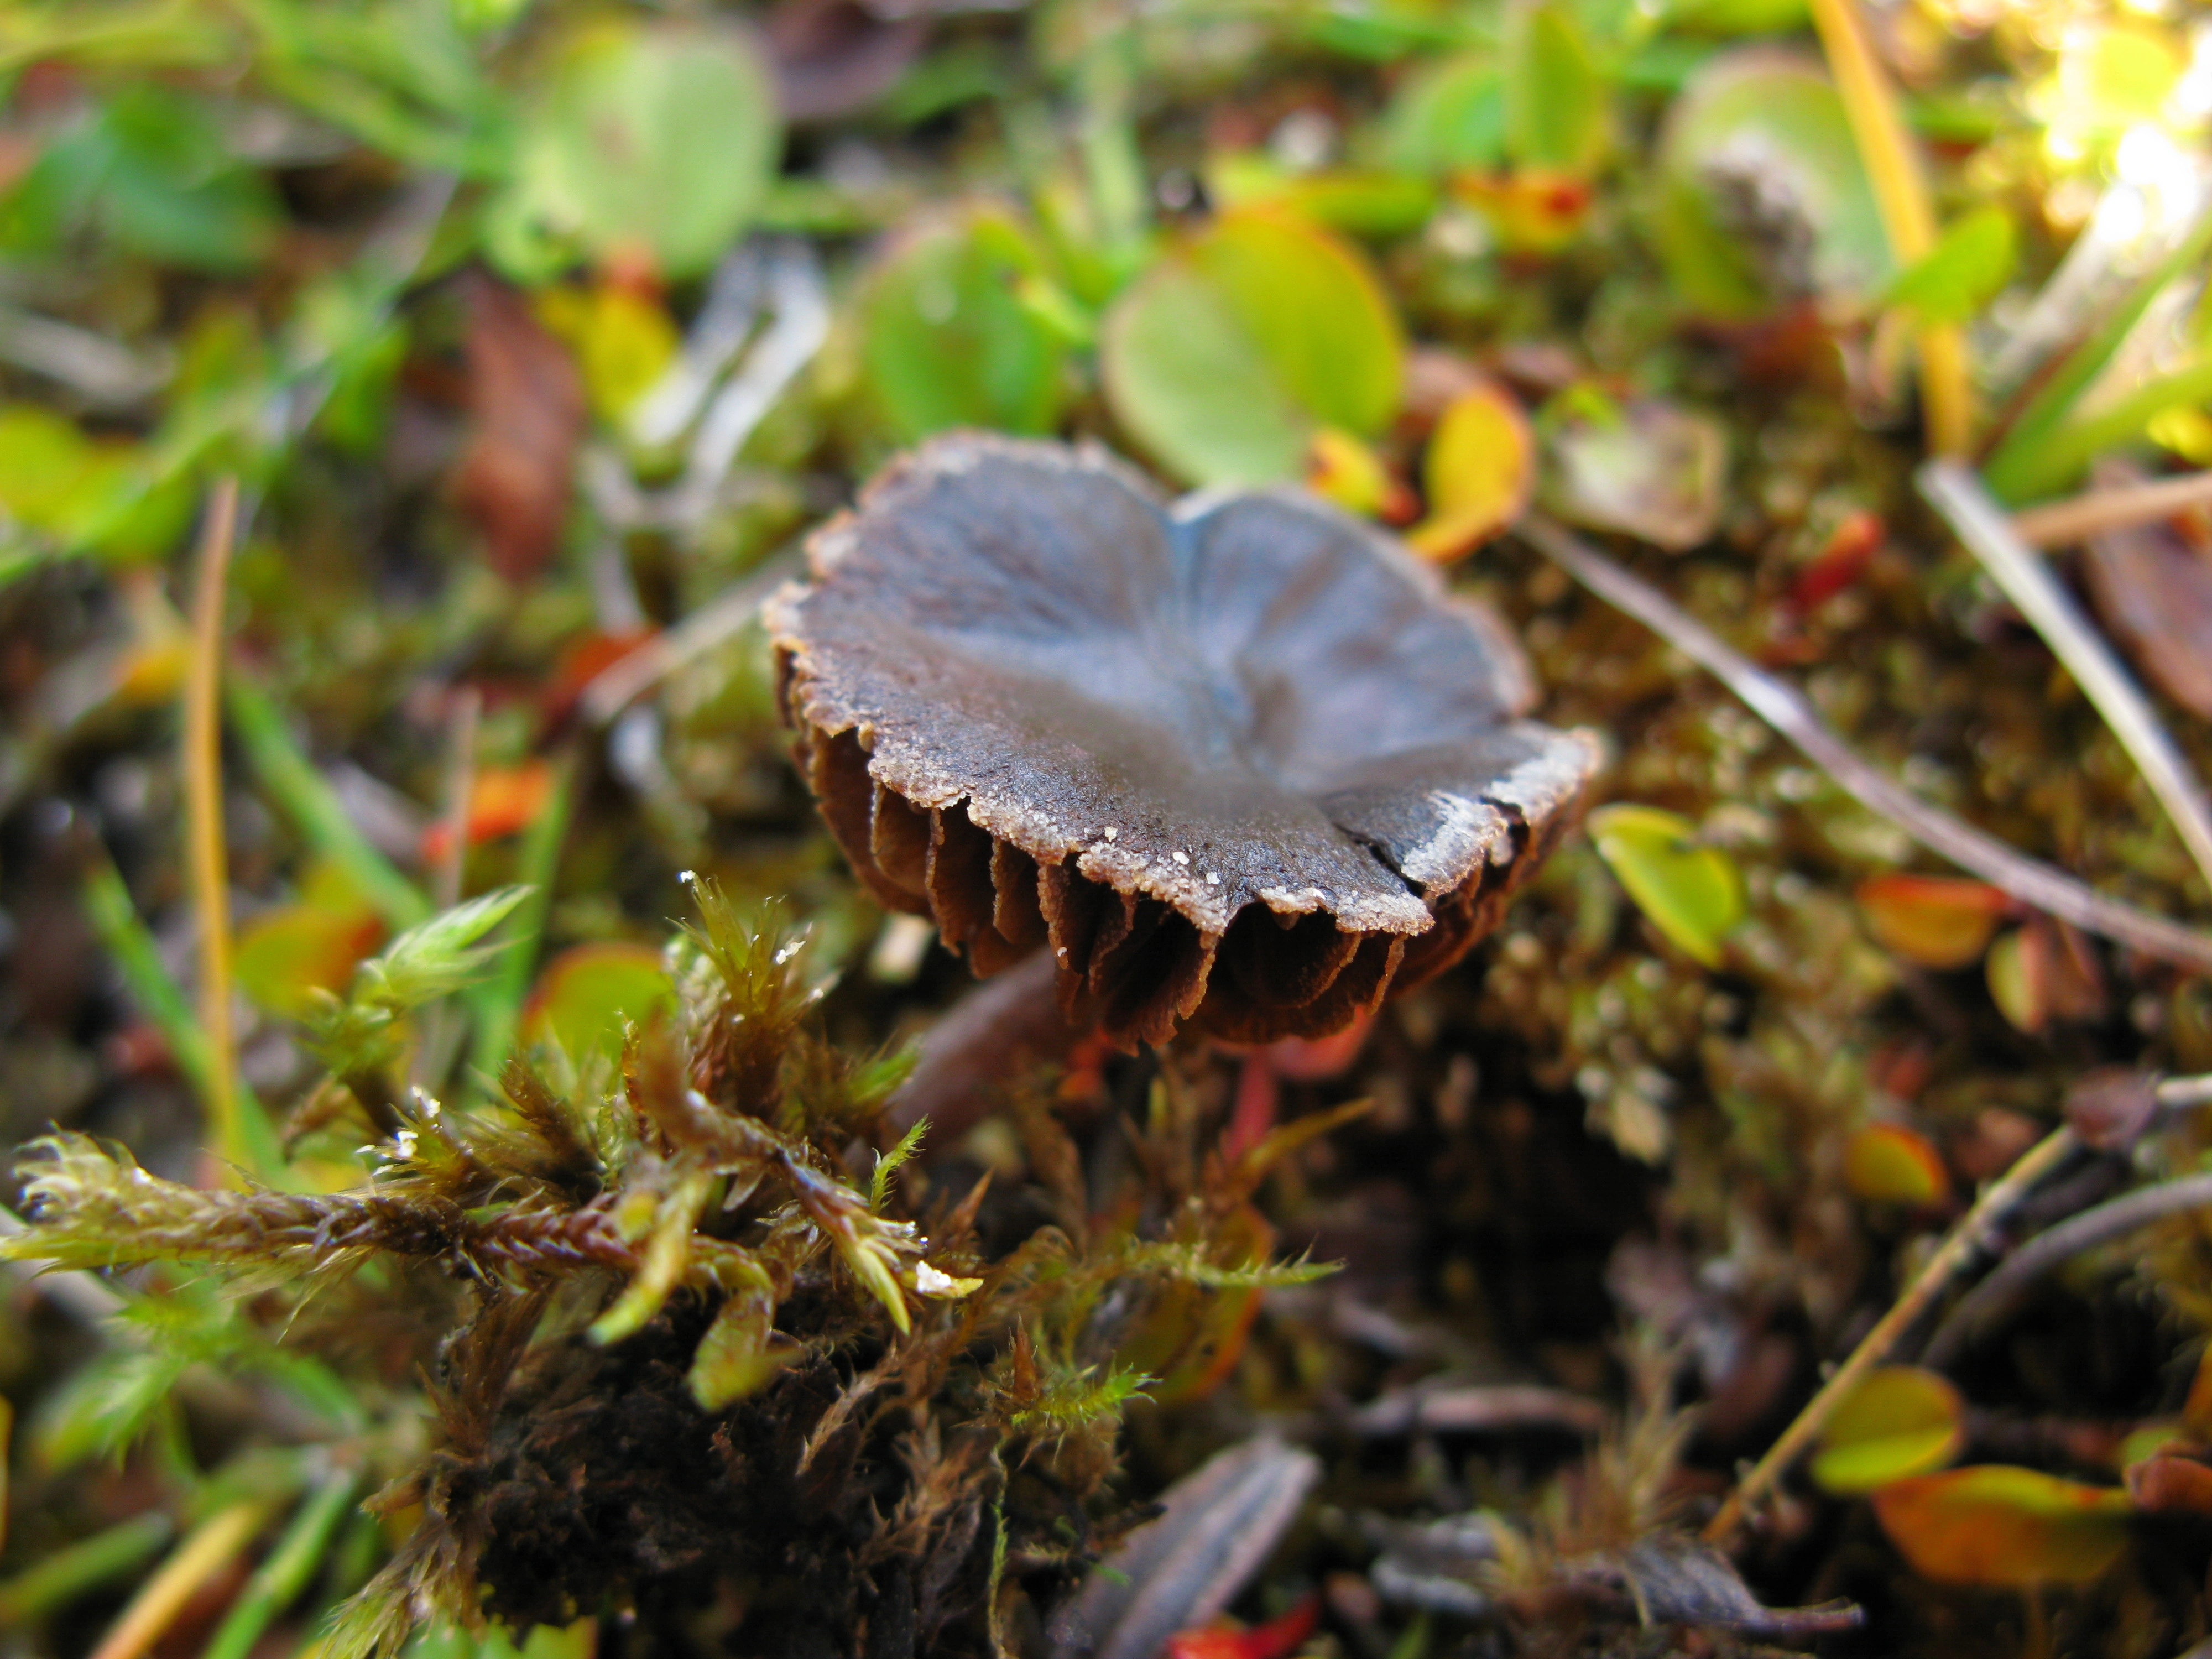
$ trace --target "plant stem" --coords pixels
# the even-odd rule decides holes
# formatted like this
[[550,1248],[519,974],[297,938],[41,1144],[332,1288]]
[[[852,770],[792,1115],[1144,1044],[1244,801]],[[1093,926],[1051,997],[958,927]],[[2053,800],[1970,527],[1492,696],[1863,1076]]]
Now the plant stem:
[[507,945],[473,1003],[477,1024],[471,1055],[472,1066],[487,1078],[497,1078],[514,1036],[516,1020],[536,969],[576,787],[579,758],[573,748],[556,763],[554,781],[544,810],[527,829],[518,854],[515,880],[531,890],[513,913]]
[[222,625],[227,573],[237,526],[239,491],[235,477],[218,479],[207,506],[198,554],[191,619],[191,643],[185,689],[183,772],[186,800],[189,881],[199,945],[199,1024],[208,1046],[204,1088],[211,1143],[222,1158],[251,1171],[258,1164],[241,1127],[232,1011],[232,935],[223,822],[219,696],[223,650]]
[[[163,963],[156,942],[138,915],[128,890],[105,848],[96,846],[86,860],[82,892],[86,915],[104,948],[114,960],[131,995],[160,1033],[179,1068],[204,1096],[210,1092],[212,1057],[208,1036],[193,1015],[189,1001]],[[254,1163],[265,1171],[277,1168],[283,1158],[270,1116],[250,1087],[241,1080],[236,1085],[235,1099],[240,1128],[254,1152]]]
[[2008,1309],[2032,1282],[2069,1258],[2166,1217],[2212,1206],[2212,1175],[2200,1174],[2138,1189],[2077,1214],[2038,1235],[2007,1257],[1948,1313],[1927,1345],[1925,1364],[1939,1369],[1949,1364],[1966,1343]]
[[[1936,223],[1920,161],[1898,112],[1893,90],[1867,37],[1854,0],[1810,0],[1811,11],[1872,187],[1892,253],[1900,268],[1924,258],[1936,244]],[[1962,455],[1969,448],[1973,419],[1972,399],[1963,339],[1955,325],[1924,326],[1917,334],[1922,390],[1930,447],[1938,455]]]
[[1738,1528],[1747,1508],[1763,1496],[1820,1432],[1831,1416],[1870,1370],[1883,1361],[1899,1338],[1961,1267],[1997,1218],[2079,1146],[2071,1130],[2062,1126],[2025,1152],[2002,1177],[1991,1183],[1929,1259],[1910,1285],[1739,1485],[1705,1530],[1704,1538],[1716,1545],[1726,1544]]

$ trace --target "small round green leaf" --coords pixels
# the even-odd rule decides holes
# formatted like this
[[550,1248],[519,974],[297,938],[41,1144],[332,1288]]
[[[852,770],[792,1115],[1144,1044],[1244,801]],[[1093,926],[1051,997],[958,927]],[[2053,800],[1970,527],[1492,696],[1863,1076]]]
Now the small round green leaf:
[[771,179],[780,139],[771,76],[741,35],[726,28],[672,21],[645,24],[609,21],[585,28],[567,42],[526,118],[519,155],[518,204],[524,216],[556,235],[574,240],[594,258],[643,258],[664,278],[684,279],[708,269],[750,222]]
[[1589,830],[1597,849],[1637,905],[1668,940],[1705,967],[1720,965],[1723,939],[1744,919],[1745,902],[1741,876],[1733,860],[1723,850],[1695,842],[1695,826],[1678,814],[1644,805],[1621,804],[1601,808],[1589,815]]
[[1230,213],[1158,263],[1123,295],[1109,314],[1101,339],[1101,362],[1109,402],[1128,431],[1163,464],[1190,482],[1255,483],[1297,476],[1313,432],[1322,426],[1372,434],[1395,415],[1401,394],[1403,346],[1400,325],[1364,258],[1336,238],[1296,218],[1256,210]]
[[1023,226],[1002,211],[987,208],[915,231],[896,242],[869,283],[862,305],[862,356],[870,389],[898,437],[909,441],[951,427],[977,426],[1024,434],[1051,431],[1063,402],[1066,347],[1062,337],[1020,297],[1019,284],[1039,273],[1040,258]]
[[1871,1371],[1832,1416],[1809,1468],[1814,1482],[1831,1492],[1847,1495],[1868,1492],[1901,1479],[1928,1474],[1948,1463],[1963,1443],[1963,1406],[1956,1389],[1942,1375],[1914,1366],[1889,1366]]

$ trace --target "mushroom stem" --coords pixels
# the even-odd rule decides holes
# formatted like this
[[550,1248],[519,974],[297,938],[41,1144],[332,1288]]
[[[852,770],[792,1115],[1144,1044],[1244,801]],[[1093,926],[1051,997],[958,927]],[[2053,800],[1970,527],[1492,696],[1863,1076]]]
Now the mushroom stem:
[[928,1146],[941,1152],[985,1115],[992,1102],[992,1088],[1021,1066],[1056,1059],[1066,1053],[1081,1032],[1060,1011],[1055,993],[1056,972],[1050,949],[1040,948],[1018,963],[981,984],[963,998],[924,1036],[916,1067],[890,1100],[887,1121],[902,1134],[926,1116],[933,1125]]

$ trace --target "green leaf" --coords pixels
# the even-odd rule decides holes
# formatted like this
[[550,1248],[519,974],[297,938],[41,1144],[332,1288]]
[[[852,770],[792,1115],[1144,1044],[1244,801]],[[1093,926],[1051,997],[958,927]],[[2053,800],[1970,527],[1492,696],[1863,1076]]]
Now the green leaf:
[[914,1153],[926,1133],[928,1125],[925,1116],[915,1123],[888,1152],[878,1154],[871,1180],[869,1208],[880,1213],[888,1198],[890,1182],[896,1171]]
[[1516,5],[1508,15],[1503,85],[1505,149],[1516,166],[1579,174],[1589,172],[1602,155],[1607,141],[1607,91],[1584,34],[1571,11],[1554,0]]
[[354,1000],[398,1011],[421,1006],[469,984],[501,947],[475,943],[530,897],[533,889],[519,884],[499,889],[445,911],[401,934],[381,956],[360,965]]
[[1154,266],[1115,303],[1101,337],[1101,363],[1109,400],[1121,422],[1164,465],[1193,483],[1262,483],[1297,476],[1313,431],[1325,425],[1372,434],[1395,413],[1401,392],[1403,347],[1399,323],[1366,261],[1328,233],[1289,217],[1255,210],[1229,214]]
[[1967,322],[2002,289],[2016,263],[2016,233],[2010,214],[1993,205],[1977,210],[1947,228],[1934,249],[1897,276],[1885,296],[1889,305],[1910,311],[1924,325],[1954,325]]
[[665,279],[700,275],[734,241],[760,207],[776,162],[780,136],[773,80],[743,37],[732,30],[677,21],[647,23],[608,21],[581,30],[566,44],[526,118],[519,154],[516,202],[521,213],[555,234],[574,239],[597,259],[644,258]]
[[788,1356],[771,1347],[776,1297],[764,1273],[754,1267],[740,1285],[731,1291],[696,1351],[687,1380],[694,1397],[704,1411],[714,1412],[756,1391],[772,1378]]
[[1964,1441],[1963,1405],[1956,1388],[1939,1374],[1913,1366],[1888,1366],[1872,1370],[1831,1417],[1810,1464],[1811,1477],[1826,1491],[1845,1495],[1868,1492],[1901,1479],[1928,1474],[1946,1465],[1957,1453]]
[[1506,104],[1504,80],[1492,53],[1468,52],[1414,70],[1401,84],[1384,116],[1384,157],[1392,166],[1437,175],[1462,170],[1490,173],[1500,167],[1506,155]]
[[1654,230],[1671,284],[1682,301],[1703,314],[1723,319],[1748,318],[1792,299],[1815,296],[1863,304],[1881,292],[1894,267],[1878,209],[1839,96],[1819,61],[1767,46],[1747,46],[1723,53],[1700,70],[1669,111],[1661,137]]
[[1020,297],[1021,285],[1041,276],[1041,258],[1026,230],[1007,213],[988,208],[911,233],[897,242],[869,284],[861,308],[863,362],[871,389],[897,435],[909,441],[955,426],[978,426],[1024,434],[1049,433],[1064,403],[1066,348],[1062,334]]
[[1595,848],[1639,908],[1669,941],[1705,967],[1720,965],[1723,939],[1744,919],[1745,902],[1741,875],[1732,860],[1721,849],[1696,843],[1694,825],[1677,814],[1649,806],[1623,804],[1602,807],[1590,815],[1589,827]]

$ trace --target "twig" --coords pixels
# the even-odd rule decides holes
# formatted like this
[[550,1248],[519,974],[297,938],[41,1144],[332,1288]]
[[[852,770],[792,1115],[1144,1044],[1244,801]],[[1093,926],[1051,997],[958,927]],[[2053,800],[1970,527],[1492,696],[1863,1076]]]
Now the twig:
[[94,1651],[93,1659],[137,1659],[167,1629],[194,1595],[249,1544],[269,1515],[270,1505],[267,1498],[245,1498],[216,1512],[186,1537],[155,1574],[143,1584]]
[[1917,476],[1922,491],[2063,664],[2137,765],[2207,880],[2212,885],[2212,814],[2201,783],[2164,730],[2138,688],[2035,553],[2014,533],[2007,517],[1972,472],[1956,462],[1940,460],[1926,463]]
[[[1891,251],[1900,267],[1925,258],[1936,243],[1936,227],[1924,174],[1899,115],[1889,82],[1867,38],[1855,0],[1811,0],[1810,9],[1854,137],[1867,171]],[[1931,450],[1940,455],[1962,455],[1969,446],[1972,420],[1972,396],[1962,338],[1956,325],[1926,325],[1917,334],[1923,402]]]
[[1990,1184],[1942,1242],[1901,1295],[1742,1480],[1704,1531],[1706,1540],[1723,1546],[1737,1529],[1747,1508],[1765,1492],[1820,1432],[1833,1413],[1872,1369],[1881,1363],[1906,1328],[1915,1321],[1975,1250],[1996,1219],[2080,1145],[2071,1130],[2062,1126],[2025,1152],[2003,1176]]
[[2212,470],[2091,491],[2013,514],[2012,528],[2022,543],[2045,548],[2073,544],[2096,534],[2160,521],[2196,505],[2212,505]]
[[1852,751],[1826,726],[1800,693],[1758,668],[1653,587],[1549,520],[1531,514],[1518,525],[1516,532],[1595,593],[1644,623],[1720,679],[1752,710],[1801,750],[1863,806],[1896,823],[1925,847],[2037,909],[2152,956],[2202,972],[2212,972],[2212,936],[2103,896],[2053,867],[2027,858],[2002,842],[1917,798]]
[[2155,1097],[2160,1108],[2169,1109],[2179,1109],[2212,1103],[2212,1073],[2195,1076],[2167,1079],[2156,1085]]
[[241,1129],[232,1015],[232,940],[222,796],[220,691],[222,657],[222,622],[227,572],[237,526],[239,489],[234,477],[218,480],[207,506],[198,553],[191,618],[191,647],[185,691],[183,771],[186,798],[190,889],[198,926],[200,975],[198,1016],[210,1049],[206,1080],[212,1143],[222,1158],[250,1170],[258,1164]]
[[1949,1364],[1976,1336],[2005,1314],[2034,1280],[2070,1258],[2160,1218],[2212,1205],[2212,1175],[2202,1174],[2138,1189],[2081,1212],[2040,1233],[2006,1258],[1948,1314],[1927,1344],[1923,1364],[1939,1370]]
[[786,580],[799,573],[800,562],[794,550],[776,554],[672,627],[618,659],[588,682],[578,703],[585,720],[595,726],[607,725],[630,703],[673,672],[731,638],[755,617],[770,595]]

